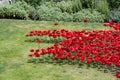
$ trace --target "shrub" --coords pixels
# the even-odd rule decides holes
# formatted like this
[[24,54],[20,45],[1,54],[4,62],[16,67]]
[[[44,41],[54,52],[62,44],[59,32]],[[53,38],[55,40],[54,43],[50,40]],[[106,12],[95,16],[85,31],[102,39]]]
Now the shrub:
[[1,7],[0,8],[0,18],[7,18],[20,19],[28,19],[28,15],[30,8],[30,7],[27,3],[22,1],[23,2],[18,2],[20,1],[17,2],[14,4]]
[[119,9],[111,11],[109,18],[110,23],[111,21],[114,22],[120,22],[120,7]]
[[38,10],[37,13],[40,21],[41,20],[45,20],[50,21],[50,20],[55,21],[53,20],[60,21],[61,20],[62,14],[61,10],[60,9],[56,7],[48,8],[47,6],[43,5],[39,7],[38,6]]
[[82,10],[82,4],[81,0],[73,0],[72,3],[72,7],[73,13],[78,12],[78,11]]
[[83,7],[86,8],[90,8],[95,5],[92,5],[93,1],[94,0],[81,0],[82,4]]
[[111,9],[117,8],[116,9],[120,7],[120,0],[107,0],[107,2],[108,2]]
[[24,10],[28,13],[31,7],[31,6],[26,3],[27,2],[21,1],[16,2],[14,5],[13,3],[13,7],[17,7],[22,10]]
[[91,13],[92,13],[95,7],[95,0],[81,0],[82,4],[82,7],[86,8],[90,8],[91,9]]
[[44,2],[43,4],[49,8],[55,7],[56,5],[56,3],[54,2]]
[[104,16],[104,15],[94,10],[92,14],[91,11],[87,9],[84,9],[80,11],[79,12],[74,14],[73,19],[73,21],[82,22],[85,18],[89,19],[90,22],[104,22],[105,17]]
[[49,8],[45,5],[41,5],[43,6],[40,6],[36,9],[38,9],[37,12],[37,13],[39,20],[43,20],[52,21],[72,21],[73,19],[73,15],[66,12],[62,12],[60,8],[56,7]]
[[57,2],[56,7],[60,8],[62,11],[62,12],[66,12],[70,13],[74,12],[72,10],[72,1],[60,1],[62,2]]
[[29,18],[33,20],[38,20],[38,16],[37,11],[34,7],[31,7],[29,13]]
[[34,7],[36,7],[41,4],[43,0],[16,0],[16,2],[19,1],[23,1],[30,5]]
[[2,7],[0,7],[0,18],[8,18],[21,19],[27,19],[28,17],[27,8],[24,6],[23,8],[22,4],[18,3],[15,4]]
[[97,5],[97,10],[103,14],[105,14],[105,17],[108,18],[110,10],[109,11],[109,6],[106,0],[104,1],[100,1]]
[[3,8],[4,7],[0,7],[0,18],[4,18],[5,16],[4,12],[5,14],[5,12]]
[[68,22],[73,21],[73,14],[70,14],[66,12],[65,12],[63,13],[62,14],[62,21],[64,21]]

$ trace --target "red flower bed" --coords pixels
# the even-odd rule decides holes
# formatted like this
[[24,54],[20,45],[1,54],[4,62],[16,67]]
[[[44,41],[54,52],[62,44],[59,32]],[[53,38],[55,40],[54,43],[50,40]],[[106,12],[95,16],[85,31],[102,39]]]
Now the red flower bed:
[[[93,63],[98,63],[102,65],[110,66],[114,66],[118,68],[120,68],[120,24],[118,23],[107,23],[103,25],[106,26],[108,26],[115,29],[116,30],[110,30],[106,31],[102,30],[98,31],[70,31],[62,29],[61,30],[57,30],[49,31],[51,30],[39,31],[41,30],[32,31],[28,34],[26,34],[26,38],[27,37],[39,36],[37,37],[46,36],[44,35],[54,38],[62,37],[66,38],[66,40],[62,42],[55,44],[54,45],[54,46],[49,47],[45,49],[37,50],[31,49],[30,52],[32,53],[28,55],[31,57],[40,57],[49,54],[49,55],[53,55],[54,58],[52,59],[57,60],[71,60],[69,61],[78,60],[81,62],[84,62],[88,64],[89,65]],[[116,76],[118,78],[120,78],[120,74],[117,73]],[[37,43],[40,43],[42,41],[37,41]]]

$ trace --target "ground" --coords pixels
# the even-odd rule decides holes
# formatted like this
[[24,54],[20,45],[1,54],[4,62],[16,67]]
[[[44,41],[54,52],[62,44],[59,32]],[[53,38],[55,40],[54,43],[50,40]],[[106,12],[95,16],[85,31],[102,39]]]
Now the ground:
[[[25,42],[26,39],[25,34],[30,32],[31,30],[35,30],[40,29],[38,30],[43,30],[64,29],[62,28],[69,30],[107,30],[109,29],[102,26],[104,24],[100,23],[88,23],[88,24],[72,22],[59,22],[59,23],[58,27],[55,27],[53,22],[40,21],[36,21],[26,20],[28,21],[22,20],[8,20],[2,19],[4,20],[0,20],[0,80],[116,80],[115,76],[108,72],[109,73],[106,73],[102,71],[98,71],[98,69],[94,68],[87,68],[86,66],[79,68],[78,65],[71,65],[65,64],[67,65],[63,65],[55,64],[57,65],[45,63],[32,64],[34,63],[28,63],[29,56],[28,58],[29,50],[32,48],[36,48],[37,46],[37,44],[35,43]],[[53,45],[53,43],[41,43],[42,48],[45,48],[49,46]]]

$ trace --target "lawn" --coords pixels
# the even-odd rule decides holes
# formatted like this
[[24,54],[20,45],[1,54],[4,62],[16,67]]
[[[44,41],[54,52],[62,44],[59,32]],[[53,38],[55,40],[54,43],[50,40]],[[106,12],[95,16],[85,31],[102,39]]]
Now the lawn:
[[[111,72],[105,73],[104,71],[100,71],[96,68],[87,68],[86,66],[82,67],[78,67],[78,65],[71,65],[65,64],[67,65],[62,65],[56,64],[56,65],[48,63],[37,63],[39,64],[28,63],[29,56],[28,58],[29,50],[32,48],[37,48],[37,44],[35,43],[25,42],[26,39],[25,34],[30,32],[32,30],[38,30],[36,29],[43,30],[49,30],[60,29],[75,30],[98,30],[106,30],[110,29],[102,26],[104,24],[100,23],[88,23],[88,24],[73,22],[59,22],[59,26],[55,27],[53,22],[40,21],[36,21],[26,20],[28,21],[20,20],[6,20],[2,19],[4,20],[0,20],[0,80],[116,80],[115,76],[110,73]],[[45,48],[54,44],[55,43],[47,43],[43,42],[45,43],[41,43],[42,48]]]

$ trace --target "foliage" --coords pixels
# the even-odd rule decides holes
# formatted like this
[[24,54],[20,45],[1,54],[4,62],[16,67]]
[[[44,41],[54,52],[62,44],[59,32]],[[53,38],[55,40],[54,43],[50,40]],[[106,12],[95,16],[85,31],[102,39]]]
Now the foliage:
[[95,0],[82,0],[82,4],[83,8],[90,8],[91,9],[91,13],[92,13],[94,8],[95,8]]
[[82,6],[85,8],[90,8],[94,5],[92,5],[93,0],[82,0]]
[[99,2],[96,7],[98,11],[102,13],[103,14],[105,14],[105,17],[108,18],[110,10],[109,11],[109,6],[106,0],[102,1],[99,1]]
[[38,6],[38,11],[37,11],[39,19],[40,20],[47,20],[48,21],[53,20],[51,21],[55,20],[59,21],[61,19],[62,13],[61,15],[61,10],[60,9],[56,7],[48,8],[47,6],[43,5],[39,7]]
[[107,2],[108,2],[111,9],[117,8],[116,9],[120,7],[120,0],[107,0]]
[[79,12],[74,14],[73,19],[73,21],[81,22],[85,19],[87,18],[90,22],[104,22],[105,17],[104,16],[104,15],[94,10],[92,14],[91,12],[92,11],[88,9],[84,9],[80,11]]
[[28,18],[28,14],[27,13],[24,9],[20,9],[20,8],[13,5],[8,5],[10,6],[0,7],[0,18],[9,18],[22,19],[27,19]]
[[30,5],[36,7],[41,4],[41,2],[44,0],[16,0],[16,2],[19,1],[24,1]]
[[116,10],[114,10],[110,12],[109,21],[116,22],[120,22],[120,8]]
[[72,5],[73,7],[72,2],[73,1],[66,1],[68,2],[64,1],[60,1],[62,2],[57,2],[56,7],[60,8],[62,11],[62,12],[66,12],[70,13],[74,12],[72,10]]
[[19,9],[24,10],[28,13],[31,7],[31,6],[26,3],[27,2],[21,1],[19,1],[14,4],[13,5],[14,7],[18,7]]
[[37,7],[43,4],[43,3],[50,2],[55,2],[55,3],[63,1],[70,1],[68,0],[15,0],[16,2],[19,1],[24,1],[30,5],[34,7]]
[[26,3],[27,2],[21,1],[19,1],[14,4],[1,7],[0,6],[0,11],[1,15],[0,13],[0,18],[8,18],[21,19],[28,19],[29,11],[30,13],[31,6]]
[[91,10],[86,9],[82,10],[77,13],[71,14],[73,13],[68,13],[65,11],[66,12],[62,12],[62,10],[60,8],[56,7],[49,7],[45,5],[47,4],[44,4],[38,7],[36,8],[38,9],[32,8],[30,10],[29,17],[32,19],[36,20],[40,20],[53,21],[76,21],[74,22],[78,21],[81,22],[86,18],[87,18],[91,21],[89,22],[104,22],[104,15],[103,15],[96,11],[93,11],[93,13],[91,13]]
[[65,12],[63,13],[62,14],[62,21],[64,21],[68,22],[73,21],[73,14],[70,14],[66,12]]
[[34,7],[31,7],[29,11],[29,18],[33,20],[38,20],[38,16],[37,11]]
[[81,0],[73,0],[72,3],[72,7],[73,13],[78,12],[78,11],[82,10],[82,4]]
[[[114,10],[113,12],[112,10],[110,15],[110,8],[109,10],[110,3],[112,1],[101,0],[102,1],[96,0],[58,0],[60,1],[56,0],[16,0],[15,4],[10,5],[2,7],[0,7],[0,18],[8,18],[25,19],[29,19],[29,18],[34,20],[38,20],[57,21],[82,21],[86,18],[87,18],[91,21],[89,22],[101,22],[108,21],[108,17],[110,22],[116,20],[116,18],[118,18],[117,21],[118,22],[119,17],[119,11]],[[120,3],[118,2],[120,1],[116,1],[116,4]],[[113,3],[115,1],[113,0],[112,0]],[[118,15],[117,17],[114,16]],[[29,4],[31,5],[28,5]],[[83,9],[84,8],[86,9]],[[100,12],[97,12],[98,11]]]
[[55,7],[56,5],[56,3],[54,2],[44,2],[43,4],[49,8]]
[[43,5],[41,6],[40,6],[36,9],[38,9],[37,13],[39,20],[43,20],[52,21],[72,21],[73,18],[72,15],[66,12],[64,12],[62,13],[61,9],[57,7],[48,8],[47,6]]

